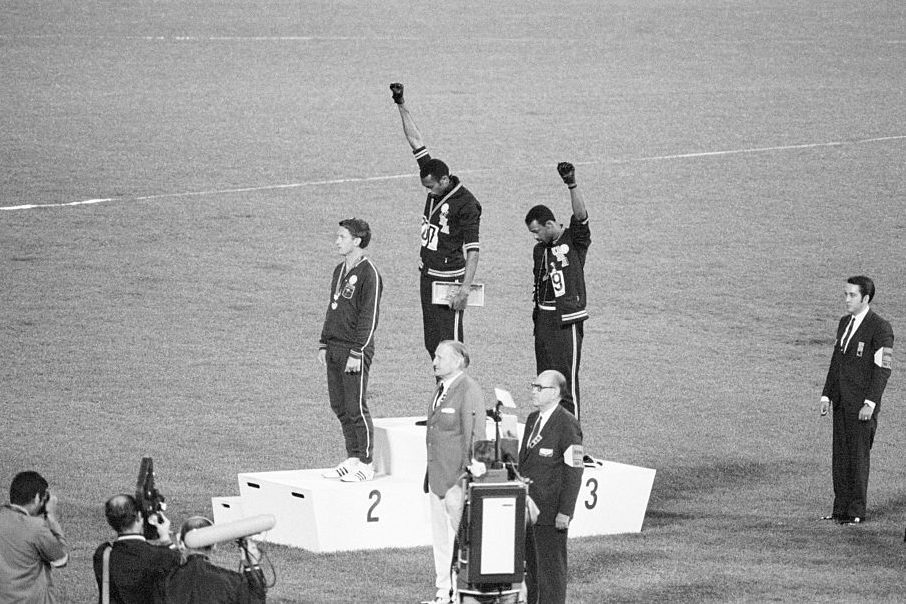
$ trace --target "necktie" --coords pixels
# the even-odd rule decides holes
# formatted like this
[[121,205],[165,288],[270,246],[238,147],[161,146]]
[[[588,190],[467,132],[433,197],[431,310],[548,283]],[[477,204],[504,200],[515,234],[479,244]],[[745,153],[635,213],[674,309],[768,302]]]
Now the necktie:
[[848,345],[849,340],[852,335],[852,330],[855,321],[855,317],[851,315],[851,319],[844,334],[840,344],[842,352],[845,352]]
[[534,447],[537,443],[540,431],[541,423],[541,416],[539,415],[533,427],[528,443],[529,448]]
[[439,387],[433,403],[432,409],[436,409],[436,408],[443,397],[444,389],[444,384],[442,381],[439,385]]

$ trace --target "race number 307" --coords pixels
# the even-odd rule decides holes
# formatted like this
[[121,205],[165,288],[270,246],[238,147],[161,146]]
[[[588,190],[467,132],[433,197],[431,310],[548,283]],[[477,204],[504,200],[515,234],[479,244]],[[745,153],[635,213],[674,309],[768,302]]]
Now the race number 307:
[[439,227],[435,225],[423,221],[421,229],[421,242],[423,247],[426,247],[430,250],[437,251]]

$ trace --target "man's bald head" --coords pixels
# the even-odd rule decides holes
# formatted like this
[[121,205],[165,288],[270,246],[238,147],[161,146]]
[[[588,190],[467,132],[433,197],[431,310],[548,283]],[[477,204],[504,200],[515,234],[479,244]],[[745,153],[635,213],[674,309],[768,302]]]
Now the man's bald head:
[[133,496],[126,494],[121,494],[110,498],[105,505],[105,515],[109,525],[119,534],[133,527],[134,524],[141,519],[139,506]]

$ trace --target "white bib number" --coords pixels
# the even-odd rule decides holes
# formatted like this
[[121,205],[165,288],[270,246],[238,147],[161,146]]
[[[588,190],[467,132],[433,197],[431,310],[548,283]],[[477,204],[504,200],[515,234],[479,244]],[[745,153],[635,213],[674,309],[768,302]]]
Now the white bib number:
[[427,247],[429,250],[436,251],[438,243],[438,237],[439,227],[423,220],[421,231],[421,243],[423,247]]
[[565,288],[564,276],[562,270],[558,270],[550,271],[549,277],[554,293],[555,297],[560,297],[565,294],[566,289]]

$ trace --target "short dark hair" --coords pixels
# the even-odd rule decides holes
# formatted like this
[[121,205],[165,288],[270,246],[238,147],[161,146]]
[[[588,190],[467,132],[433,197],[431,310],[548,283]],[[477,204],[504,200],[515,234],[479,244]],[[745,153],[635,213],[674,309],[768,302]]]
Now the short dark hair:
[[[180,530],[179,537],[180,541],[184,543],[186,535],[193,530],[213,526],[214,522],[203,516],[193,516],[186,520],[183,524]],[[213,546],[208,546],[203,548],[192,548],[194,549],[211,550]]]
[[847,279],[847,283],[857,285],[860,291],[860,299],[867,295],[870,303],[875,294],[875,287],[873,282],[868,276],[854,276]]
[[128,494],[121,494],[110,498],[105,504],[105,516],[109,525],[119,534],[134,523],[140,510],[139,506],[134,497]]
[[34,471],[24,471],[17,474],[13,479],[10,488],[10,503],[22,506],[32,503],[36,495],[40,495],[43,499],[47,491],[48,485],[47,481],[38,473]]
[[443,161],[433,158],[423,164],[420,170],[420,178],[424,179],[429,176],[433,177],[435,180],[439,181],[445,176],[449,176],[450,172],[449,168]]
[[339,221],[339,226],[347,229],[354,238],[360,238],[359,248],[363,249],[367,248],[371,238],[371,232],[369,224],[364,220],[353,217]]
[[556,221],[554,214],[547,206],[539,204],[530,209],[525,218],[525,224],[529,225],[536,220],[539,225],[543,225],[550,221]]

